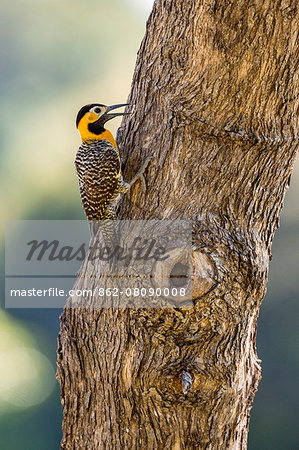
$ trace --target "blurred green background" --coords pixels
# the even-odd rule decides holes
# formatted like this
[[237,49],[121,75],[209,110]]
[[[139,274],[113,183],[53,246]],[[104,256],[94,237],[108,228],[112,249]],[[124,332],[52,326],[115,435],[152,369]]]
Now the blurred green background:
[[[6,219],[84,219],[81,207],[73,161],[80,140],[74,125],[76,112],[84,104],[96,101],[108,104],[125,102],[128,95],[137,52],[144,33],[145,21],[151,6],[151,0],[2,0],[0,6],[0,58],[1,62],[0,89],[1,96],[0,115],[1,175],[1,232],[3,236]],[[297,164],[281,219],[281,227],[275,237],[268,290],[260,315],[258,331],[258,353],[263,362],[263,377],[253,405],[248,449],[278,450],[299,449],[298,417],[299,413],[298,375],[299,371],[299,304],[298,300],[299,258],[299,216],[298,205],[299,183],[299,165]],[[58,385],[55,379],[56,361],[56,339],[59,329],[59,316],[61,311],[53,309],[41,310],[32,309],[6,310],[2,307],[0,314],[0,448],[6,450],[50,450],[59,448],[62,417]],[[2,243],[2,273],[4,277],[4,251]],[[114,133],[120,121],[115,120],[111,128]],[[4,282],[2,277],[2,306],[4,305]]]

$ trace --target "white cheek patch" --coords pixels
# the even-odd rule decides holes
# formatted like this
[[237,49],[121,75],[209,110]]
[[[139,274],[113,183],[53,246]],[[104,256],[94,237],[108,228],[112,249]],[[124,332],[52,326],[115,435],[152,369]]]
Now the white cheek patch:
[[99,117],[101,117],[107,110],[107,108],[100,108],[100,112],[96,112],[97,108],[98,108],[100,107],[95,107],[89,112],[95,114]]

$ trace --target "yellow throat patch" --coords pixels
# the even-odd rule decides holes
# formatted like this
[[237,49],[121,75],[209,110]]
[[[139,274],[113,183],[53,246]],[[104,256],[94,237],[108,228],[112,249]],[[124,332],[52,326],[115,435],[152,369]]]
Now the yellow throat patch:
[[83,116],[78,125],[78,129],[81,136],[82,142],[83,144],[87,141],[102,140],[106,140],[110,142],[116,149],[118,147],[117,146],[114,138],[112,134],[109,130],[105,129],[102,133],[98,134],[96,134],[92,132],[88,129],[88,125],[98,120],[98,116],[94,113],[88,113]]

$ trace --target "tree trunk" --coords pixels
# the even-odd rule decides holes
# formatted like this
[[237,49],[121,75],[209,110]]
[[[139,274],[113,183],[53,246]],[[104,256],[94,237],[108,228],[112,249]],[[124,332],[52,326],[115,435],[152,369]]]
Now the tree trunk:
[[[298,48],[296,40],[299,17],[297,0],[244,1],[156,0],[138,56],[129,102],[134,114],[123,120],[118,137],[125,173],[125,180],[129,180],[145,157],[153,154],[155,158],[146,171],[147,193],[143,194],[139,182],[120,203],[119,217],[123,219],[176,219],[184,217],[193,221],[193,255],[194,273],[199,274],[191,305],[178,308],[132,309],[107,308],[103,309],[66,308],[62,316],[58,355],[58,371],[64,415],[62,449],[246,449],[250,408],[260,379],[260,366],[255,347],[256,328],[260,305],[265,294],[271,246],[293,167],[298,139]],[[84,265],[76,286],[85,286],[88,263]]]

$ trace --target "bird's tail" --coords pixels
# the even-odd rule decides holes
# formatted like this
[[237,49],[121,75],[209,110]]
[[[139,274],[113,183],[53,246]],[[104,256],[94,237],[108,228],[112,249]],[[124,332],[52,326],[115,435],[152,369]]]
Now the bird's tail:
[[111,267],[115,267],[117,260],[117,254],[119,247],[119,240],[116,226],[117,222],[113,220],[106,220],[94,221],[90,221],[89,224],[91,236],[99,242],[100,234],[102,235],[104,244],[100,246],[102,251],[100,252],[102,259],[109,262]]

